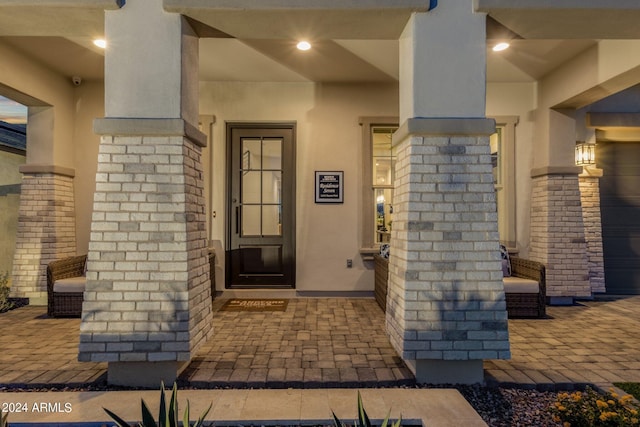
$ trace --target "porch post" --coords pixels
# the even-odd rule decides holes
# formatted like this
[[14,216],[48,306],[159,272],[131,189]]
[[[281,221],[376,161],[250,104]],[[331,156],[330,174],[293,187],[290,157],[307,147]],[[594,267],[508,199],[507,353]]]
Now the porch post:
[[105,103],[106,118],[95,121],[94,128],[101,137],[88,259],[87,286],[83,307],[79,361],[108,361],[108,381],[112,384],[158,387],[161,380],[171,384],[190,360],[196,350],[211,334],[212,317],[203,184],[202,151],[207,139],[198,129],[198,39],[184,18],[164,11],[161,0],[137,0],[126,3],[121,10],[106,12]]
[[62,140],[56,141],[54,129],[63,126],[64,109],[59,106],[56,123],[55,107],[29,107],[27,144],[29,148],[26,161],[19,169],[23,176],[21,186],[18,223],[13,264],[11,294],[15,297],[28,298],[31,305],[47,305],[46,269],[48,264],[54,260],[76,255],[76,225],[75,220],[74,169],[56,164],[54,144],[64,145],[67,141]]
[[483,359],[510,358],[507,325],[507,317],[500,260],[496,206],[488,136],[495,131],[495,123],[485,118],[485,15],[473,13],[470,0],[448,0],[430,12],[413,14],[400,39],[400,113],[402,125],[394,137],[394,148],[397,159],[394,204],[394,225],[392,233],[387,306],[387,329],[391,342],[421,383],[475,383],[483,381]]
[[574,110],[561,110],[548,108],[546,113],[541,113],[537,121],[541,149],[536,154],[534,161],[538,166],[532,169],[531,222],[531,242],[529,258],[544,264],[546,268],[547,297],[551,304],[563,305],[573,303],[574,297],[591,297],[587,260],[587,250],[578,175],[582,172],[582,167],[575,165],[575,153],[576,123]]

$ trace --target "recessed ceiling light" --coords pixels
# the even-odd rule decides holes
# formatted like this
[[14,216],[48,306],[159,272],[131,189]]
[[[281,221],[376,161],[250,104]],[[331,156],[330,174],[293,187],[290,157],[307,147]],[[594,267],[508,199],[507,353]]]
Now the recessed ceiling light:
[[500,42],[493,46],[492,50],[496,52],[502,51],[507,49],[510,46],[509,43],[505,42]]
[[94,41],[93,39],[93,44],[98,47],[104,49],[106,48],[106,40],[104,39],[95,39]]
[[302,41],[298,42],[296,47],[300,50],[305,51],[309,50],[311,48],[311,44],[309,42],[305,41]]

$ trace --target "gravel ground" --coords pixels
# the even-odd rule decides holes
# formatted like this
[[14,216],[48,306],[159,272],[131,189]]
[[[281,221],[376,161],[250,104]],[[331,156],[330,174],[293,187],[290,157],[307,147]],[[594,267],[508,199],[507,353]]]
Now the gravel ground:
[[513,427],[517,426],[552,427],[562,426],[554,421],[548,409],[556,400],[558,392],[529,390],[506,388],[471,386],[458,386],[457,388],[483,419],[491,427]]

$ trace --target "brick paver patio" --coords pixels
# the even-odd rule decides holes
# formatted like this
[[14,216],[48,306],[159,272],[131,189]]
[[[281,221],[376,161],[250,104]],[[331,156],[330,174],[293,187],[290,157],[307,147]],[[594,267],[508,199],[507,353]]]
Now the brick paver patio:
[[[229,383],[235,386],[263,387],[267,385],[273,387],[393,386],[415,383],[413,376],[391,346],[384,332],[384,315],[373,299],[319,299],[305,298],[291,300],[286,312],[217,312],[214,322],[215,338],[207,343],[182,377],[194,385],[223,385]],[[214,302],[214,310],[220,307],[225,301],[218,300]]]
[[547,307],[548,319],[530,320],[515,319],[509,321],[512,360],[506,361],[485,361],[485,378],[487,382],[542,389],[569,389],[576,385],[596,384],[608,387],[613,382],[640,382],[640,323],[640,295],[608,301],[588,301],[569,307]]
[[[413,383],[413,377],[391,347],[384,333],[384,316],[373,299],[301,298],[291,300],[286,312],[216,312],[213,320],[214,338],[203,347],[180,378],[182,383],[202,387],[224,386],[247,387],[325,387],[392,386]],[[509,321],[512,359],[507,361],[485,361],[485,377],[487,383],[544,389],[570,389],[577,385],[594,384],[605,386],[616,381],[640,381],[640,295],[611,301],[592,301],[569,307],[548,307],[548,319],[515,319]],[[45,307],[26,306],[0,315],[2,338],[0,357],[0,387],[101,385],[106,378],[106,363],[78,363],[77,354],[80,319],[47,319]],[[216,299],[214,311],[225,301]]]

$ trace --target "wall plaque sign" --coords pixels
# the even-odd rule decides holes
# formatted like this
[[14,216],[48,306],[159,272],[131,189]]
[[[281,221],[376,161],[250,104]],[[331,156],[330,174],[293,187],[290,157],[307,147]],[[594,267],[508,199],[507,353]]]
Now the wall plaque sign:
[[315,171],[315,203],[343,203],[343,199],[344,179],[343,181],[344,171]]

